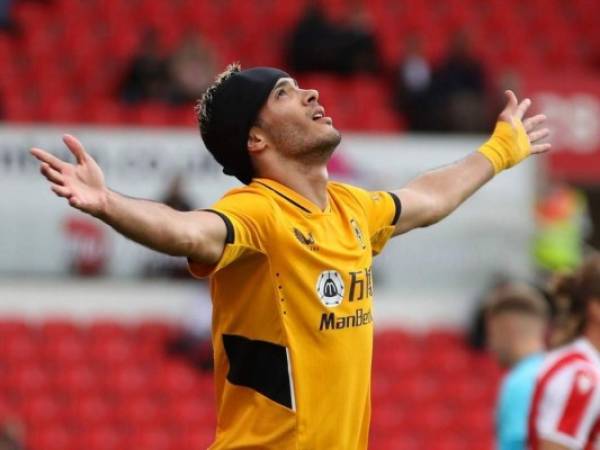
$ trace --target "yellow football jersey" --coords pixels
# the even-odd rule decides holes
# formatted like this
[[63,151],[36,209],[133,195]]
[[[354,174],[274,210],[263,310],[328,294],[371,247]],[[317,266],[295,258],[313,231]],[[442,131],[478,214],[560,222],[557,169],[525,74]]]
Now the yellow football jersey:
[[211,208],[225,220],[228,232],[224,252],[216,265],[208,267],[190,261],[190,271],[199,278],[210,275],[213,304],[212,328],[215,357],[215,375],[217,395],[217,427],[215,441],[210,448],[216,450],[249,449],[262,450],[361,450],[367,448],[370,416],[370,392],[373,328],[373,304],[372,257],[380,251],[391,236],[400,213],[400,202],[396,196],[387,192],[370,192],[334,181],[328,184],[328,206],[324,211],[286,186],[269,179],[254,179],[251,184],[229,192]]

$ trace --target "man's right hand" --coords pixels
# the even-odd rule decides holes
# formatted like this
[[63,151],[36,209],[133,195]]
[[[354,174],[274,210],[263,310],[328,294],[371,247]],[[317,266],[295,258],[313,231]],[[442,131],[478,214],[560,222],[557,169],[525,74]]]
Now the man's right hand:
[[52,190],[56,195],[66,198],[71,206],[97,217],[128,238],[154,250],[176,256],[184,256],[195,262],[208,265],[216,263],[223,252],[227,236],[227,228],[223,219],[213,212],[199,211],[179,212],[161,203],[127,197],[110,190],[106,187],[102,171],[77,139],[70,135],[64,135],[63,141],[76,158],[76,164],[67,163],[39,148],[32,148],[31,152],[41,163],[41,173],[50,181]]
[[51,182],[51,189],[57,196],[66,198],[70,205],[84,212],[97,216],[101,215],[106,205],[108,192],[102,171],[98,165],[85,150],[82,144],[74,137],[68,134],[63,137],[64,142],[76,159],[76,163],[72,164],[64,161],[39,148],[32,148],[30,153],[41,162],[40,172]]

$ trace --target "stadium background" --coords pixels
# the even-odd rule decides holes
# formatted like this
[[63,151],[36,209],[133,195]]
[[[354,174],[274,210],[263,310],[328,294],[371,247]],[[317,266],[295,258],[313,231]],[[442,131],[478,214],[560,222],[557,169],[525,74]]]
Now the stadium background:
[[[365,3],[342,0],[321,1],[322,12],[332,24],[359,24],[370,33],[379,60],[361,67],[293,70],[289,41],[308,3],[300,0],[159,1],[46,0],[8,2],[10,15],[5,23],[0,16],[0,189],[0,403],[1,434],[13,436],[30,450],[199,449],[210,443],[215,427],[212,381],[207,362],[206,333],[210,308],[203,283],[182,278],[183,262],[161,257],[126,241],[99,223],[73,211],[52,196],[27,151],[33,144],[65,156],[59,137],[66,131],[79,137],[104,168],[110,186],[122,192],[191,207],[206,207],[235,182],[222,176],[201,145],[191,103],[162,97],[135,99],[123,91],[123,81],[148,28],[156,31],[160,55],[172,54],[193,30],[211,50],[216,68],[238,59],[243,66],[274,65],[289,69],[303,87],[317,88],[327,111],[345,137],[331,168],[332,176],[368,187],[386,189],[400,186],[419,172],[460,158],[483,142],[491,121],[472,127],[415,125],[406,103],[398,102],[398,78],[411,41],[421,39],[420,56],[432,72],[445,61],[456,36],[468,36],[471,56],[482,68],[484,117],[493,117],[499,108],[495,97],[508,85],[533,98],[535,108],[549,115],[554,153],[501,175],[443,224],[396,239],[376,261],[376,341],[373,375],[372,449],[490,449],[493,441],[493,406],[501,371],[485,351],[474,348],[467,338],[480,300],[490,286],[505,278],[535,281],[554,263],[569,268],[585,249],[598,248],[600,163],[600,4],[593,0],[560,1],[374,0]],[[552,244],[566,235],[551,233],[566,223],[569,256],[553,262]]]

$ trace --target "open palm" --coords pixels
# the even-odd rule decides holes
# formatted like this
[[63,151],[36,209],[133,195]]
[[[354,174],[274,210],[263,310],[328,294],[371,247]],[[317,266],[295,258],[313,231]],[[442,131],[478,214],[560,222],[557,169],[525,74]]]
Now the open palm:
[[549,129],[544,127],[546,116],[542,114],[535,115],[524,119],[525,114],[531,105],[531,100],[527,98],[519,103],[516,96],[512,90],[506,90],[505,94],[507,98],[507,103],[505,107],[498,117],[499,120],[507,122],[515,129],[519,127],[523,127],[527,136],[530,154],[536,154],[548,151],[551,147],[551,143],[544,143],[540,142],[549,135]]
[[40,172],[50,181],[52,191],[58,196],[66,198],[71,206],[93,215],[99,215],[106,203],[107,191],[102,171],[98,165],[85,150],[81,143],[74,136],[64,134],[63,141],[77,160],[75,164],[68,163],[39,148],[32,148],[30,153],[41,162]]

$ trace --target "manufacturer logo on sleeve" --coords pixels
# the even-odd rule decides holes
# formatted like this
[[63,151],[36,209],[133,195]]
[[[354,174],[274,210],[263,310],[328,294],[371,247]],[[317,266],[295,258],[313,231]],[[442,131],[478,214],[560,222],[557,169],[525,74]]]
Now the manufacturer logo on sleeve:
[[341,276],[336,270],[328,270],[322,272],[318,278],[316,289],[318,296],[323,304],[328,307],[335,307],[341,304],[344,296],[344,284]]

